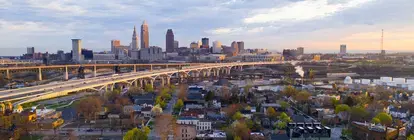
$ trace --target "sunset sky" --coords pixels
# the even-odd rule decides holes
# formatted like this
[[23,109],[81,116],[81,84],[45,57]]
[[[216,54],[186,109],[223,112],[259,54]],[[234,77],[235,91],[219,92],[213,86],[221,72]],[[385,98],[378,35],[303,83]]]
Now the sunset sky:
[[0,0],[0,55],[19,55],[26,52],[26,47],[33,46],[40,52],[48,51],[54,53],[59,49],[70,52],[72,38],[79,38],[83,40],[83,47],[97,51],[110,50],[110,40],[115,39],[121,40],[121,44],[128,45],[131,41],[133,26],[139,27],[144,19],[149,23],[150,46],[159,46],[165,49],[165,34],[168,28],[173,29],[176,39],[180,42],[180,46],[188,46],[193,41],[199,40],[203,37],[209,37],[211,42],[217,40],[228,45],[233,41],[245,41],[245,48],[265,48],[272,50],[280,51],[285,48],[305,47],[305,52],[339,52],[339,44],[346,44],[349,50],[380,50],[381,29],[384,29],[384,49],[395,51],[414,51],[414,0],[408,0],[98,0]]

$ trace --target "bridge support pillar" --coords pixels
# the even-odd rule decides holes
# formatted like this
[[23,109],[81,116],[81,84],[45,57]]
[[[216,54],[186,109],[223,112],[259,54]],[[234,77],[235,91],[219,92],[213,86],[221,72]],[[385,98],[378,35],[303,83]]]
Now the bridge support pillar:
[[161,87],[165,86],[165,78],[163,77],[161,77]]
[[134,84],[134,87],[138,87],[138,79],[136,79],[133,84]]
[[170,85],[171,83],[170,79],[171,81],[171,76],[167,76],[166,79],[167,85]]
[[11,79],[10,70],[8,68],[6,71],[6,77],[8,80]]
[[226,68],[226,71],[227,75],[230,75],[231,71],[231,67],[227,67],[229,68]]
[[138,66],[134,65],[133,70],[133,72],[137,72],[137,67]]
[[41,68],[38,68],[38,80],[41,81],[42,81],[42,72]]
[[68,69],[67,65],[65,68],[64,79],[65,80],[69,80]]
[[150,65],[150,71],[154,70],[153,69],[153,65]]
[[154,87],[154,80],[152,78],[149,82],[149,84],[150,84],[153,89]]
[[239,70],[242,71],[243,71],[243,67],[241,66],[239,66]]
[[93,66],[93,77],[96,77],[97,75],[97,70],[96,66]]
[[142,79],[138,79],[140,83],[141,84],[139,84],[142,89],[144,88],[143,81]]
[[113,83],[110,88],[110,91],[113,91],[114,89],[115,83]]

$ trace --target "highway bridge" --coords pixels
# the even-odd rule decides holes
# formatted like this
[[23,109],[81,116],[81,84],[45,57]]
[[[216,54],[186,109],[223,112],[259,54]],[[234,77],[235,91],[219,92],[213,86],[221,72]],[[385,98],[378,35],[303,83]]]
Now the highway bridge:
[[60,71],[64,72],[63,77],[65,80],[69,80],[69,72],[74,71],[79,71],[80,68],[84,69],[91,70],[94,76],[98,75],[96,74],[99,68],[100,69],[118,69],[125,68],[129,69],[134,72],[141,68],[149,69],[151,70],[157,68],[170,68],[174,67],[191,66],[200,65],[206,63],[156,63],[152,64],[83,64],[65,65],[61,65],[41,66],[37,66],[15,67],[8,67],[0,68],[0,73],[4,75],[8,79],[12,79],[12,74],[15,73],[19,72],[32,71],[37,72],[37,76],[39,81],[43,80],[43,76],[42,73],[46,71]]
[[[183,67],[172,68],[166,67],[163,69],[156,70],[150,69],[146,71],[135,71],[127,73],[111,75],[102,77],[97,77],[82,79],[72,80],[49,84],[35,86],[17,89],[0,91],[0,101],[13,101],[20,100],[13,104],[17,105],[30,102],[58,97],[67,95],[69,93],[77,92],[83,90],[91,90],[98,91],[113,90],[115,85],[115,84],[122,83],[128,86],[139,86],[143,87],[148,84],[152,86],[157,79],[161,85],[170,84],[172,75],[179,77],[180,80],[188,77],[211,76],[218,76],[222,74],[230,74],[232,69],[242,69],[243,66],[267,65],[280,64],[285,62],[276,61],[278,62],[250,62],[228,63],[201,63],[189,65],[183,64],[175,64]],[[148,65],[152,67],[154,64]]]

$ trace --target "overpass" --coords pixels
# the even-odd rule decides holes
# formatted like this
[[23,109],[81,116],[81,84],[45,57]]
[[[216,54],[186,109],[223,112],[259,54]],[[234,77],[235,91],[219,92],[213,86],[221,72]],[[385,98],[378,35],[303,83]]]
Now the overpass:
[[129,69],[134,72],[138,70],[136,69],[142,68],[149,69],[151,70],[155,68],[168,68],[172,67],[191,66],[204,64],[206,63],[155,63],[153,64],[83,64],[65,65],[61,65],[39,66],[34,66],[12,67],[8,67],[0,68],[0,73],[4,75],[8,79],[12,79],[12,74],[16,72],[29,71],[33,71],[37,72],[37,76],[39,81],[43,80],[42,72],[54,70],[55,71],[61,71],[65,72],[63,77],[65,80],[69,80],[69,72],[72,71],[77,70],[82,67],[82,68],[91,70],[95,78],[98,69],[107,68],[109,68],[114,69],[115,67],[120,68],[125,68]]
[[238,69],[242,70],[242,66],[266,65],[279,64],[284,63],[279,61],[277,62],[253,62],[231,63],[198,64],[191,66],[186,66],[179,68],[168,68],[156,70],[141,71],[137,72],[137,71],[115,75],[100,77],[95,77],[86,79],[82,79],[66,81],[50,84],[41,85],[17,89],[0,91],[0,101],[12,101],[21,100],[13,104],[17,105],[30,102],[58,97],[67,95],[69,93],[77,92],[83,90],[105,91],[114,89],[115,84],[120,83],[126,84],[128,86],[138,86],[143,87],[148,84],[152,86],[157,79],[161,85],[166,85],[170,84],[172,76],[176,76],[182,79],[187,77],[212,76],[218,76],[222,74],[230,74],[232,69]]

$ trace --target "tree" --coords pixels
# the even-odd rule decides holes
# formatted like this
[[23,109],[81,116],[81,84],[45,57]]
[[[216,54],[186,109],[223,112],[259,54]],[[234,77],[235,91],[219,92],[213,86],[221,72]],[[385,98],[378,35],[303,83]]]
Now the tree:
[[144,87],[144,91],[147,92],[154,92],[154,89],[152,85],[150,84],[146,84]]
[[350,111],[351,115],[351,120],[358,121],[362,121],[366,120],[366,118],[369,114],[365,109],[365,108],[359,106],[355,106],[353,107],[352,107]]
[[241,137],[237,136],[233,138],[235,139],[233,140],[242,140]]
[[234,136],[239,137],[244,140],[247,139],[249,139],[250,131],[250,130],[244,122],[245,121],[237,121],[239,122],[235,122],[232,126],[232,128]]
[[347,96],[344,102],[344,104],[347,104],[349,106],[354,106],[355,105],[355,101],[354,100],[351,96]]
[[244,93],[247,95],[252,87],[252,85],[248,84],[244,87]]
[[371,121],[371,122],[375,124],[379,124],[381,121],[379,119],[374,117]]
[[389,126],[392,124],[392,119],[391,115],[388,114],[384,112],[382,112],[378,114],[374,117],[377,118],[380,122],[381,124]]
[[315,76],[315,71],[313,69],[309,69],[308,72],[308,76],[311,82],[312,82]]
[[266,111],[267,116],[271,118],[276,118],[277,116],[277,114],[274,108],[272,107],[268,107]]
[[222,98],[227,101],[228,100],[230,99],[231,95],[229,87],[226,86],[222,86],[221,89],[222,94],[221,95]]
[[228,117],[230,118],[231,117],[237,112],[241,109],[241,105],[239,104],[232,104],[224,108],[223,109],[223,110],[227,116]]
[[77,112],[85,117],[85,119],[90,121],[91,120],[95,117],[96,114],[102,110],[102,101],[98,98],[92,96],[81,100],[77,107]]
[[174,110],[179,111],[184,105],[183,101],[180,99],[179,98],[174,106]]
[[290,104],[288,102],[282,101],[280,103],[282,109],[285,110],[290,107]]
[[145,127],[141,128],[143,129],[134,128],[130,130],[123,136],[123,140],[148,140],[149,128],[145,126]]
[[139,95],[143,94],[144,90],[141,89],[143,88],[135,87],[130,87],[126,93],[128,95]]
[[187,94],[188,86],[187,84],[180,84],[179,87],[178,94],[178,98],[179,98],[185,101],[186,99]]
[[290,117],[284,112],[282,112],[279,117],[279,121],[280,120],[284,122],[288,122],[287,123],[292,121]]
[[289,97],[294,95],[298,92],[297,91],[293,86],[286,86],[282,92],[282,95]]
[[344,104],[340,104],[341,105],[337,105],[335,108],[335,113],[346,112],[350,111],[350,107],[348,105]]
[[239,120],[244,117],[243,116],[239,111],[235,113],[232,117],[233,120]]
[[159,104],[156,105],[151,109],[151,113],[155,116],[159,116],[163,111]]
[[303,90],[304,91],[301,91],[298,93],[294,95],[294,99],[299,102],[302,103],[308,101],[310,96],[312,95],[308,92]]
[[282,130],[286,128],[287,127],[287,123],[283,121],[278,121],[276,124],[276,128],[280,130]]
[[414,140],[414,135],[412,134],[410,134],[407,139],[408,140]]
[[214,92],[212,91],[208,91],[207,95],[205,96],[205,100],[206,102],[211,101],[214,97]]
[[173,116],[169,114],[162,114],[160,115],[155,117],[155,123],[154,127],[155,133],[156,135],[161,137],[162,140],[167,139],[168,134],[170,134],[170,130],[172,132],[174,132],[174,128],[173,128],[176,123],[174,120]]

